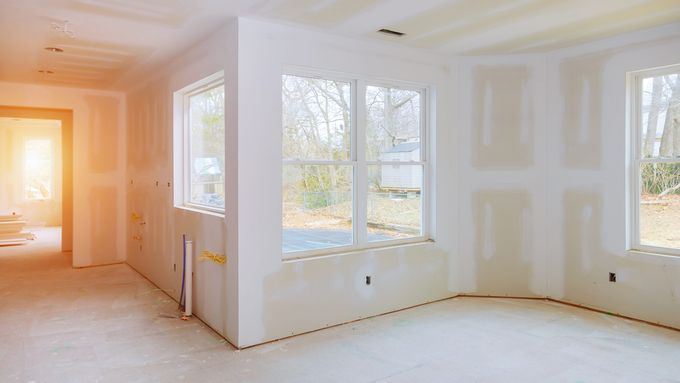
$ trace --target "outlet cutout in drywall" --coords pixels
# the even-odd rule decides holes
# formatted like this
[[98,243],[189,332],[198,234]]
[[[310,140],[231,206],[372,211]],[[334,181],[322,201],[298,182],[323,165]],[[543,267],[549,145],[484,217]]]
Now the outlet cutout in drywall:
[[609,281],[612,282],[616,282],[616,273],[614,273],[610,272],[609,275]]
[[366,276],[365,281],[366,285],[371,285],[371,276]]

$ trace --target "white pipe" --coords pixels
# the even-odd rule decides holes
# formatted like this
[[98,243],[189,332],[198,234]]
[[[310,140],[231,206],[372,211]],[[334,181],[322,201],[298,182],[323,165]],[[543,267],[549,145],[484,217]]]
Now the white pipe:
[[185,276],[185,316],[192,316],[192,303],[193,267],[193,242],[189,239],[186,243]]

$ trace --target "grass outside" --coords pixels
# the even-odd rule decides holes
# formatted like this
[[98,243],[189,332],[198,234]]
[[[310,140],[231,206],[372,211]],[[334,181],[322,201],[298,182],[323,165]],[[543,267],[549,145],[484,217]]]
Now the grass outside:
[[[420,233],[420,198],[392,199],[369,194],[368,207],[368,233],[381,234],[396,238],[412,237]],[[286,229],[294,229],[352,230],[351,212],[353,204],[349,201],[325,207],[313,209],[304,209],[300,203],[285,203],[283,217]]]

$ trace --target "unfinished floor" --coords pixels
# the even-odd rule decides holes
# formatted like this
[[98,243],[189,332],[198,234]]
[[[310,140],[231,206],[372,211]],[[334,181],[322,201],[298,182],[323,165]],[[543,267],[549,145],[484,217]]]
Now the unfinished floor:
[[142,382],[153,381],[238,382],[446,382],[535,381],[584,382],[680,382],[680,332],[669,330],[558,304],[540,301],[480,298],[457,298],[324,330],[240,351],[236,350],[196,318],[186,322],[177,319],[176,303],[125,264],[73,270],[69,254],[58,253],[58,247],[35,243],[26,248],[0,248],[0,382]]

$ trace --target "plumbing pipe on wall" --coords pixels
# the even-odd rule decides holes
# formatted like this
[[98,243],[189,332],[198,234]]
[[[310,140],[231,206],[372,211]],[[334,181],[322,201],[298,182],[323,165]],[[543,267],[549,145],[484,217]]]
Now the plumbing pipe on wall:
[[185,309],[184,316],[192,316],[192,299],[193,269],[193,242],[189,240],[185,242],[186,246],[185,263]]

